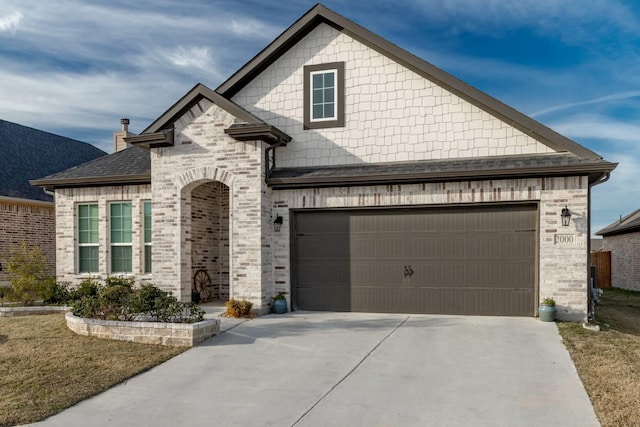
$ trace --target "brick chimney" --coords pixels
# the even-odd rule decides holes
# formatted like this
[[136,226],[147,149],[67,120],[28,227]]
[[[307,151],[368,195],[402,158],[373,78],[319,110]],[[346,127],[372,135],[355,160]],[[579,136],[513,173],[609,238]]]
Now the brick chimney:
[[122,127],[120,132],[114,132],[114,152],[121,151],[128,148],[128,144],[125,143],[124,139],[125,137],[134,136],[135,134],[128,131],[128,128],[130,121],[128,118],[122,118],[120,121]]

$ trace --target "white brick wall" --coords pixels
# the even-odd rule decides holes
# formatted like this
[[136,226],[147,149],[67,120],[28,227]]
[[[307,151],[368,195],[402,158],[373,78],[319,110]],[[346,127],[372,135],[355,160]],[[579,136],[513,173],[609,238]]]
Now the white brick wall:
[[[288,167],[386,162],[542,153],[553,152],[550,148],[400,65],[357,41],[327,25],[322,24],[280,58],[236,95],[233,100],[260,118],[278,127],[294,138],[287,147],[277,149],[278,167]],[[303,65],[345,61],[345,95],[346,127],[303,131]]]
[[[151,199],[151,185],[125,185],[123,186],[113,186],[57,189],[55,197],[56,203],[56,272],[58,279],[76,285],[81,281],[89,277],[104,279],[109,273],[109,202],[132,202],[132,250],[133,258],[131,275],[139,280],[151,280],[151,275],[143,274],[144,265],[143,260],[143,202]],[[99,250],[100,258],[98,274],[78,274],[77,257],[77,203],[97,203],[99,212]]]
[[224,193],[228,187],[229,202],[213,209],[223,217],[228,211],[228,267],[220,267],[229,272],[229,290],[231,297],[240,299],[245,298],[253,302],[258,310],[269,301],[262,285],[271,281],[270,261],[262,258],[269,255],[268,236],[272,231],[270,220],[263,214],[269,210],[268,191],[264,182],[264,142],[238,142],[225,134],[224,130],[234,123],[235,118],[208,101],[202,100],[175,123],[175,147],[152,149],[154,218],[153,226],[154,256],[153,273],[156,283],[162,288],[175,291],[180,299],[186,300],[190,298],[192,279],[192,258],[196,230],[192,228],[193,192],[200,193],[203,184],[216,181],[224,185]]

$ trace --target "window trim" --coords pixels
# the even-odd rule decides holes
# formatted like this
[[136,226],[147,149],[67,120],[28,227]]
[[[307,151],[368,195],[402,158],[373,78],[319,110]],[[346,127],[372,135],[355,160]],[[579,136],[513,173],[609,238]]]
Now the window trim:
[[[100,226],[99,222],[100,218],[99,205],[97,202],[84,202],[76,204],[76,250],[76,261],[77,269],[76,267],[77,274],[90,274],[99,273],[100,269],[100,252],[99,248],[100,242]],[[96,232],[98,233],[98,237],[96,243],[80,243],[80,206],[96,206],[97,219],[98,223]],[[85,247],[94,247],[98,249],[98,263],[95,271],[81,271],[80,249]]]
[[[120,274],[122,275],[133,274],[133,261],[134,257],[133,252],[133,224],[134,226],[133,217],[133,202],[124,200],[122,201],[112,201],[108,203],[108,213],[109,223],[108,227],[109,235],[109,254],[108,258],[109,262],[109,270],[110,274]],[[111,213],[112,206],[119,204],[129,204],[130,211],[131,231],[131,242],[127,243],[114,243],[112,240],[112,211]],[[131,248],[131,267],[130,271],[114,271],[113,266],[113,247],[127,247]]]
[[148,200],[144,200],[142,203],[142,243],[143,241],[142,250],[142,274],[152,274],[152,270],[153,266],[152,259],[153,261],[152,252],[149,256],[151,269],[148,271],[146,270],[147,258],[147,247],[152,248],[152,240],[153,242],[152,234],[151,234],[148,242],[146,239],[146,214],[145,209],[148,204],[150,206],[150,210],[149,225],[150,233],[152,233],[152,211],[153,213],[152,201]]
[[[335,62],[329,63],[303,66],[304,73],[303,90],[304,94],[303,99],[304,104],[303,111],[303,129],[317,129],[337,127],[345,127],[344,94],[344,89],[345,85],[344,76],[344,62]],[[313,120],[311,115],[312,101],[312,80],[311,75],[320,72],[336,71],[335,88],[336,95],[335,100],[335,119],[319,119]]]

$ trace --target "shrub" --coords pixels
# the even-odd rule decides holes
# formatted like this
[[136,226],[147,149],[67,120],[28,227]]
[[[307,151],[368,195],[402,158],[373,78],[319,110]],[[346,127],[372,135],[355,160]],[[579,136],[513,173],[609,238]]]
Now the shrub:
[[100,286],[96,280],[90,279],[85,279],[74,289],[70,289],[68,292],[68,299],[71,301],[75,301],[80,300],[84,297],[95,297],[99,293]]
[[11,294],[13,298],[27,305],[31,305],[36,301],[40,300],[47,301],[54,297],[56,290],[56,284],[55,277],[50,274],[46,262],[46,258],[39,247],[30,248],[23,242],[20,246],[12,251],[7,265],[11,286]]
[[252,311],[253,304],[246,300],[238,300],[232,299],[226,302],[226,311],[223,315],[227,317],[231,317],[238,318],[245,317],[249,318],[253,317],[254,313]]
[[134,290],[134,280],[129,278],[122,278],[110,277],[105,280],[105,285],[101,285],[94,281],[84,281],[76,291],[76,298],[71,310],[73,314],[80,317],[95,318],[107,320],[122,320],[126,321],[137,320],[184,323],[192,323],[204,320],[204,311],[193,303],[182,303],[168,293],[150,284],[146,284]]

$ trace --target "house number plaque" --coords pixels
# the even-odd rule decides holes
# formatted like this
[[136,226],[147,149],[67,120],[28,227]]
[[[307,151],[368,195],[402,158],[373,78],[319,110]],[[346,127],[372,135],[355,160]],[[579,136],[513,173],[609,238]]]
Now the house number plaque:
[[554,239],[554,244],[575,244],[575,235],[571,234],[555,234]]

